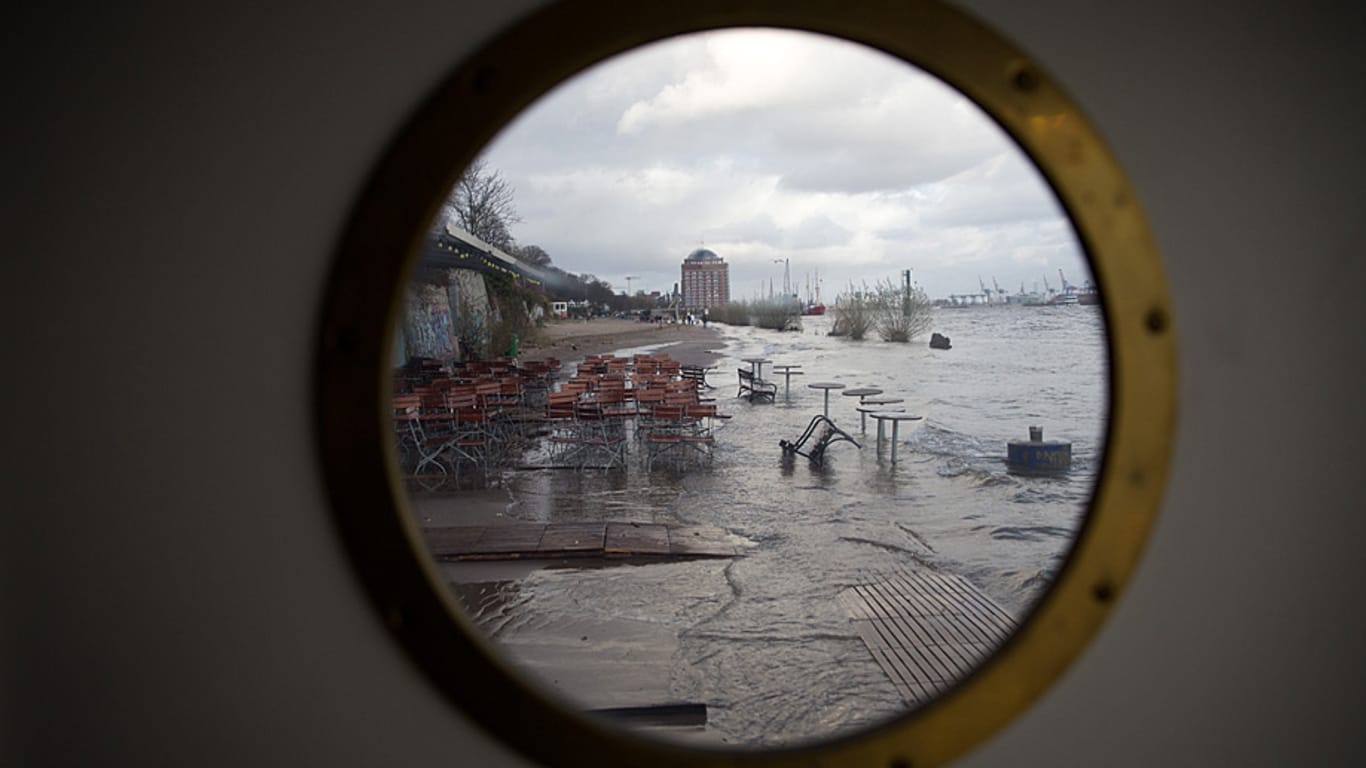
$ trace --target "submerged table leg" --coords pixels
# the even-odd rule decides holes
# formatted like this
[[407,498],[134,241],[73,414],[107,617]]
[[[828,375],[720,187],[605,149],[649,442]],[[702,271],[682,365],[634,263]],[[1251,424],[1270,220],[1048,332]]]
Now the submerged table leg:
[[896,464],[896,458],[899,422],[898,420],[893,420],[891,450],[891,458],[890,460],[892,464]]

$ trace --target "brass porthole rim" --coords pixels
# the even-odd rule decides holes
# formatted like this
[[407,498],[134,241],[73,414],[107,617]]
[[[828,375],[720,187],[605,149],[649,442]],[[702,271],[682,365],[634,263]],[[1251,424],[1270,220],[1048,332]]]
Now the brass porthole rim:
[[[740,4],[711,0],[676,5],[616,4],[608,0],[568,0],[545,7],[509,29],[461,63],[399,132],[375,168],[354,207],[329,278],[320,327],[315,386],[319,448],[334,518],[361,585],[392,634],[431,683],[465,715],[523,754],[546,765],[771,766],[935,766],[961,755],[1025,710],[1076,658],[1099,627],[1133,572],[1161,500],[1175,423],[1175,343],[1171,308],[1158,254],[1132,189],[1095,131],[1049,75],[1020,50],[968,15],[937,0],[762,0]],[[1102,293],[1110,351],[1110,421],[1104,457],[1089,515],[1056,581],[1014,635],[992,658],[940,698],[884,725],[800,747],[771,751],[703,751],[610,728],[550,701],[497,658],[456,610],[408,516],[389,441],[389,353],[403,288],[433,215],[457,175],[514,116],[561,81],[617,53],[671,36],[725,27],[776,27],[833,36],[879,49],[933,74],[972,99],[1012,137],[1042,172],[1073,221]]]

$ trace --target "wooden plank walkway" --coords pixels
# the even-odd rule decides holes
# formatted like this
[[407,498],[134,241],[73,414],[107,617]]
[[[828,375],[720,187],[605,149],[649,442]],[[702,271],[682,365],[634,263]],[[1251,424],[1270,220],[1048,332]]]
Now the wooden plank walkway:
[[1013,633],[1016,622],[1000,607],[963,578],[926,570],[902,570],[882,581],[851,587],[837,596],[871,654],[891,680],[909,706],[927,702],[971,671]]
[[424,534],[433,557],[439,560],[503,560],[537,558],[585,557],[647,557],[666,558],[731,557],[739,555],[748,541],[725,529],[709,526],[689,526],[620,522],[521,524],[486,526],[425,527]]

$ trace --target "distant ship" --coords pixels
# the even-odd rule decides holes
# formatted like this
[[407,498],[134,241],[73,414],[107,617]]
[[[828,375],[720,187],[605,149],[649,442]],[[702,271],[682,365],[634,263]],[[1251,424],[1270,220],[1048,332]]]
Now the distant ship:
[[820,300],[820,279],[818,271],[814,280],[814,294],[812,277],[808,273],[805,300],[802,305],[801,314],[804,316],[820,316],[824,315],[826,311],[826,307]]

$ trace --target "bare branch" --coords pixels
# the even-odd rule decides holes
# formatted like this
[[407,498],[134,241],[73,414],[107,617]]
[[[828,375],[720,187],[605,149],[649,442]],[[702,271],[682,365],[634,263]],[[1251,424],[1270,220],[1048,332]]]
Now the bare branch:
[[511,252],[516,246],[508,227],[521,221],[514,206],[514,190],[497,170],[490,170],[483,159],[474,162],[458,180],[447,199],[442,222],[453,224],[495,247]]

